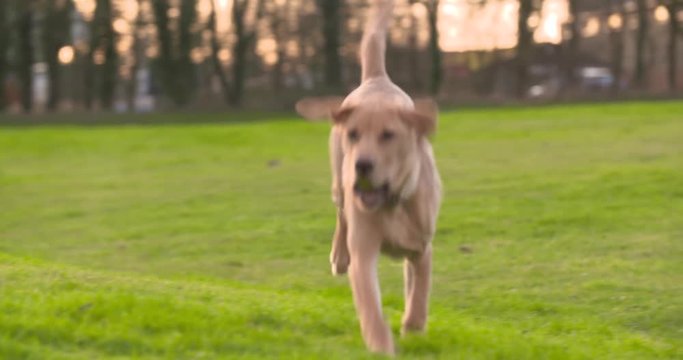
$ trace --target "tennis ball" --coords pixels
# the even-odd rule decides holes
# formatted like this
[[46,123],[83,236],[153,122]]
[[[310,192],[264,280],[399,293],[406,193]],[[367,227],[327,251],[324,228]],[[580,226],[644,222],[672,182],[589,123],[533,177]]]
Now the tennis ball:
[[373,188],[372,184],[369,179],[365,178],[359,178],[356,183],[357,188],[362,191],[369,191],[373,190]]

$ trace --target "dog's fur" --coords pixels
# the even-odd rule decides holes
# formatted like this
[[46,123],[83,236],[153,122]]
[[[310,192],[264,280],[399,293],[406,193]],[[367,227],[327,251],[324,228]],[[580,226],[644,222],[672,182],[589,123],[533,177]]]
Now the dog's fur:
[[[402,322],[402,332],[424,330],[427,318],[432,252],[431,241],[434,234],[441,200],[441,184],[428,137],[435,130],[437,111],[432,101],[414,101],[390,80],[385,69],[385,47],[387,29],[393,9],[393,0],[371,0],[370,15],[361,44],[362,81],[360,86],[344,99],[335,97],[304,99],[297,103],[297,111],[307,119],[332,118],[333,124],[329,143],[332,171],[332,197],[338,208],[337,221],[330,257],[333,274],[348,273],[364,341],[371,351],[391,354],[395,352],[391,331],[383,319],[376,267],[379,252],[404,259],[405,295],[405,310]],[[363,171],[362,162],[373,169]]]

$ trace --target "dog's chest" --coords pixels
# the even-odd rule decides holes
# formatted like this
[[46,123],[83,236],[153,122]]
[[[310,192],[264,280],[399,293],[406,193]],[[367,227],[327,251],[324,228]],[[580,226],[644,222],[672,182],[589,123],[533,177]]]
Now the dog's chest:
[[431,239],[433,230],[428,222],[417,209],[399,205],[399,208],[387,213],[383,218],[382,227],[382,231],[383,235],[381,248],[382,252],[390,256],[403,257],[419,254],[423,252]]

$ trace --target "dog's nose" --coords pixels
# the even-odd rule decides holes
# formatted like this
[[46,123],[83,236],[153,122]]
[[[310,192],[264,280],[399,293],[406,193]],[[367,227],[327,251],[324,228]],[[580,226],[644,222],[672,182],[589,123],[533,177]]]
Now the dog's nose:
[[355,168],[358,175],[366,176],[370,174],[372,171],[374,166],[372,161],[365,159],[360,159],[356,161]]

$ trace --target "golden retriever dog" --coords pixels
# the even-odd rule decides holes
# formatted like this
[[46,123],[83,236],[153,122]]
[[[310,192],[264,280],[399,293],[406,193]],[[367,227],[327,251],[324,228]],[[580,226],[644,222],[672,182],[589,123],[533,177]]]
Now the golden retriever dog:
[[380,253],[404,259],[405,310],[402,320],[402,333],[423,331],[427,320],[432,254],[431,241],[435,232],[436,222],[441,200],[441,183],[428,137],[435,131],[437,112],[435,104],[430,100],[414,101],[390,80],[385,69],[385,54],[387,30],[393,9],[393,0],[371,0],[369,19],[365,27],[361,45],[362,82],[348,97],[306,98],[296,104],[297,112],[309,120],[328,118],[333,122],[329,143],[332,172],[332,197],[338,209],[336,227],[330,257],[333,273],[337,275],[348,272],[351,287],[364,341],[371,351],[394,355],[395,349],[392,334],[383,317],[377,273],[377,261]]

